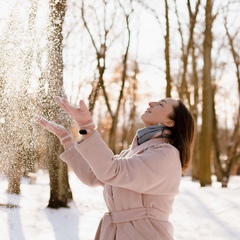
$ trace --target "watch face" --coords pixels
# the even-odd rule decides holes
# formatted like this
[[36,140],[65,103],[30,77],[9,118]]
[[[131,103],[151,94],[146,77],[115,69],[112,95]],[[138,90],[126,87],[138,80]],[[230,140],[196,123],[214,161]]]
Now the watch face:
[[87,133],[87,131],[85,130],[81,130],[78,132],[82,135],[88,134]]

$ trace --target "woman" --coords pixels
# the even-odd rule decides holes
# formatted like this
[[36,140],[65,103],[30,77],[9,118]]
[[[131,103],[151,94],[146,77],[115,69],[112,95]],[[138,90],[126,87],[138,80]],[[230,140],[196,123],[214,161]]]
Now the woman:
[[82,140],[77,143],[73,143],[70,135],[65,128],[53,122],[50,122],[40,116],[36,117],[36,121],[42,126],[57,136],[63,145],[65,150],[59,157],[71,167],[79,179],[84,183],[90,186],[97,186],[102,185],[104,188],[104,198],[109,211],[102,218],[94,240],[169,240],[173,239],[173,228],[169,220],[169,215],[172,211],[172,207],[175,195],[179,193],[179,186],[182,174],[188,167],[190,163],[191,154],[194,131],[194,122],[191,114],[181,101],[168,98],[163,99],[158,102],[150,102],[146,111],[141,115],[141,119],[145,127],[137,131],[136,135],[130,148],[114,156],[113,152],[108,148],[98,132],[96,130],[90,114],[83,100],[80,101],[79,107],[75,107],[69,104],[67,100],[57,96],[56,100],[57,104],[77,122],[79,127],[79,132],[82,136]]

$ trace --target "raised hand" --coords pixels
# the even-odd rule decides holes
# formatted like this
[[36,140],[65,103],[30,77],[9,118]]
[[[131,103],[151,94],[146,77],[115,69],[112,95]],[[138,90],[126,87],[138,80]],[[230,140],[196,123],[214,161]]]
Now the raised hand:
[[70,133],[62,126],[55,123],[56,122],[49,121],[43,117],[39,115],[35,115],[34,118],[36,122],[48,131],[52,133],[58,137],[62,145],[68,141],[72,141],[70,140],[72,139]]
[[80,100],[79,105],[79,107],[74,106],[71,104],[65,99],[60,97],[56,97],[55,100],[59,107],[64,111],[76,121],[81,131],[82,129],[89,130],[93,130],[95,127],[95,125],[92,120],[92,117],[84,101],[82,100]]

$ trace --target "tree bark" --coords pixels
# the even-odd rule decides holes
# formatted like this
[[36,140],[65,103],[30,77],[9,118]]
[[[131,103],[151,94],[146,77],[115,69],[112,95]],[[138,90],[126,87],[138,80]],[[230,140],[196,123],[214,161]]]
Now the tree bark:
[[21,192],[21,178],[23,174],[22,168],[23,164],[23,151],[22,144],[20,144],[17,148],[15,152],[13,148],[13,153],[9,156],[11,156],[13,162],[10,166],[8,170],[8,188],[7,192],[11,194],[20,194]]
[[[64,95],[63,90],[63,69],[62,46],[63,35],[62,34],[62,29],[64,20],[66,5],[66,0],[62,0],[58,1],[51,0],[49,3],[50,12],[49,16],[48,39],[48,59],[47,66],[44,79],[48,85],[47,92],[44,101],[45,101],[45,105],[44,109],[46,117],[52,119],[57,122],[61,120],[66,123],[66,118],[62,118],[63,114],[60,109],[56,105],[53,97],[61,95],[60,96]],[[66,174],[67,170],[67,166],[59,162],[59,155],[63,149],[59,141],[56,137],[49,133],[48,133],[48,156],[50,184],[50,197],[48,207],[53,208],[66,207],[70,196],[71,191],[69,186],[68,179]]]
[[169,11],[168,2],[169,1],[165,0],[165,25],[166,35],[164,36],[165,42],[165,62],[166,80],[166,97],[171,97],[171,84],[172,82],[171,77],[170,60],[170,34],[169,17]]
[[213,23],[212,16],[212,0],[206,0],[205,14],[206,18],[205,19],[204,45],[204,58],[203,77],[202,96],[203,100],[202,109],[202,124],[200,140],[200,185],[202,186],[211,185],[211,157],[212,135],[213,113],[212,89],[211,80],[211,60],[212,38],[212,21]]

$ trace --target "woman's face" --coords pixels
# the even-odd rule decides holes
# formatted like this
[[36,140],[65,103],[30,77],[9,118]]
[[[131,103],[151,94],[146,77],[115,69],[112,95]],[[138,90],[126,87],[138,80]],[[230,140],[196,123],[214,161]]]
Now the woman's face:
[[165,98],[157,102],[149,102],[149,106],[146,110],[141,116],[142,121],[146,127],[156,124],[163,124],[163,125],[171,127],[174,126],[174,121],[168,118],[170,117],[167,116],[171,115],[172,112],[173,114],[173,107],[178,105],[178,101],[170,98]]

